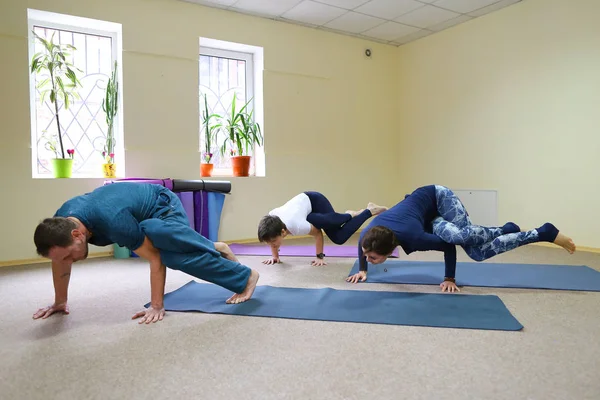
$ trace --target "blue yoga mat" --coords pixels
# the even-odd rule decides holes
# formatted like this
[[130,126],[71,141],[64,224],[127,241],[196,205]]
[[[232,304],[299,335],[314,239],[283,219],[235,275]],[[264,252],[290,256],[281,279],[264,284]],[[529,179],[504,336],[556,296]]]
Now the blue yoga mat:
[[208,238],[213,241],[217,241],[222,211],[224,203],[225,198],[225,194],[216,192],[207,192],[208,208],[210,213],[209,224],[209,234]]
[[[469,262],[465,263],[457,263],[456,274],[456,285],[487,287],[520,288],[567,290],[582,291],[600,291],[600,272],[585,266],[550,265],[528,264],[480,263]],[[366,283],[390,283],[439,285],[443,280],[445,271],[443,262],[406,261],[400,260],[388,260],[384,263],[377,265],[369,264]],[[360,261],[356,260],[348,276],[358,273]]]
[[509,311],[499,297],[491,295],[473,295],[435,294],[350,290],[290,288],[267,286],[258,286],[253,296],[249,301],[239,304],[226,304],[225,300],[231,296],[231,292],[216,285],[191,281],[182,287],[165,295],[164,306],[167,311],[193,311],[222,314],[327,321],[438,327],[515,331],[524,328]]

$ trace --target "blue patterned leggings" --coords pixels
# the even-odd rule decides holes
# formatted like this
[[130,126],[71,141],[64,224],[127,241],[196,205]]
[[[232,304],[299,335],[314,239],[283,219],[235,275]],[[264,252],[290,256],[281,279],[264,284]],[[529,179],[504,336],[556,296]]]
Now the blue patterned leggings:
[[443,186],[436,186],[436,198],[439,215],[433,222],[433,233],[448,243],[460,245],[469,257],[476,261],[482,261],[524,245],[541,241],[539,229],[535,229],[525,232],[520,232],[520,228],[515,224],[510,222],[501,227],[485,227],[472,224],[468,214],[460,200],[450,189]]

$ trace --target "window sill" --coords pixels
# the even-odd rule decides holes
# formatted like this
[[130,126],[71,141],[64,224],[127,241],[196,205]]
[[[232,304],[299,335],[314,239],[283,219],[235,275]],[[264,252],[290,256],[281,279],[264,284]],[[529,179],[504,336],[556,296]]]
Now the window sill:
[[[233,168],[213,168],[210,172],[211,176],[205,177],[200,176],[201,179],[208,179],[212,178],[221,179],[225,179],[241,178],[239,179],[248,178],[265,178],[264,171],[264,167],[263,169],[258,168],[258,172],[263,172],[262,174],[257,174],[257,168],[253,167],[250,170],[249,176],[233,176]],[[204,171],[201,165],[207,165],[201,162],[200,172]]]
[[80,179],[100,179],[104,180],[109,179],[121,179],[125,177],[121,176],[117,176],[116,178],[107,178],[103,176],[91,175],[78,175],[76,176],[72,176],[68,178],[56,178],[53,176],[32,176],[32,179],[47,180],[59,180]]
[[212,179],[210,178],[217,179],[221,179],[225,178],[230,179],[238,179],[259,178],[265,178],[265,176],[250,175],[248,176],[234,176],[231,174],[213,174],[209,177],[206,177],[200,176],[200,179],[207,180]]

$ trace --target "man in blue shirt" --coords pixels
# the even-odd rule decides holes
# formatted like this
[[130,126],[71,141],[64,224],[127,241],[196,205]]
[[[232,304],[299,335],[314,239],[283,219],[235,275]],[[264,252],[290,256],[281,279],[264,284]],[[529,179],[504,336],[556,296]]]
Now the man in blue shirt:
[[252,296],[259,277],[257,272],[241,264],[226,244],[212,242],[191,228],[181,201],[173,192],[160,185],[123,182],[102,186],[89,193],[74,197],[63,204],[53,217],[44,219],[37,227],[34,234],[34,240],[38,254],[52,260],[52,269],[55,292],[54,304],[37,311],[32,318],[46,318],[56,312],[68,313],[67,296],[72,263],[88,258],[88,244],[103,246],[115,243],[128,248],[150,262],[151,304],[149,308],[134,315],[132,319],[141,318],[140,323],[148,323],[162,320],[165,313],[163,302],[166,273],[166,267],[187,273],[197,278],[216,284],[236,293],[225,302],[232,304],[244,302]]
[[444,253],[445,267],[444,281],[440,285],[443,291],[454,292],[459,291],[455,282],[456,258],[456,245],[460,245],[471,259],[478,261],[482,261],[524,245],[537,242],[550,242],[562,247],[570,253],[574,252],[576,247],[572,239],[559,232],[557,228],[549,222],[538,228],[523,233],[516,224],[509,222],[501,227],[484,227],[472,224],[465,208],[456,195],[446,187],[438,185],[429,185],[418,188],[395,206],[375,217],[361,233],[358,246],[360,269],[358,273],[346,279],[353,284],[367,279],[368,262],[375,264],[383,263],[399,244],[407,255],[416,251],[440,251]]

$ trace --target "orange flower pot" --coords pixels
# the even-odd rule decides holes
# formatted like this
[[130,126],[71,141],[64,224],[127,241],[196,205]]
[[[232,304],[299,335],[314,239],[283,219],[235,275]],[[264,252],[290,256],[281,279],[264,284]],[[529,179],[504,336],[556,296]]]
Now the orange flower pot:
[[202,177],[211,177],[214,165],[213,164],[209,164],[201,163],[200,168],[200,173]]
[[231,159],[233,171],[233,176],[240,177],[245,177],[249,176],[250,162],[251,156],[232,156]]

